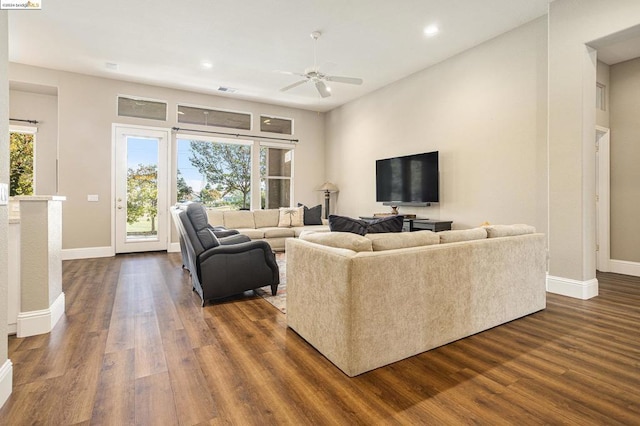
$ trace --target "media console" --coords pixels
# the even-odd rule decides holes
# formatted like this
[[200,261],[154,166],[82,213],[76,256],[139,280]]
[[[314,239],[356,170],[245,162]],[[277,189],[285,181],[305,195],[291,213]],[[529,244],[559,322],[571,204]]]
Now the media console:
[[[435,232],[451,230],[452,221],[447,221],[426,219],[410,218],[405,218],[404,220],[403,231],[411,232],[415,231],[424,230],[429,230]],[[379,217],[372,217],[360,216],[360,219],[367,220],[373,220],[381,218]]]

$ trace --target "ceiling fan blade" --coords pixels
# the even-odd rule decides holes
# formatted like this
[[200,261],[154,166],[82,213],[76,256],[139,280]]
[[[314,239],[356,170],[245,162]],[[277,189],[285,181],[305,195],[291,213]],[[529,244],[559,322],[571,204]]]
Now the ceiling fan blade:
[[302,73],[287,71],[277,70],[276,72],[280,74],[291,75],[299,76],[301,77],[305,77],[306,75]]
[[363,80],[360,78],[345,77],[339,76],[326,76],[326,80],[341,83],[360,85],[363,83]]
[[307,82],[309,80],[305,79],[296,82],[292,84],[282,88],[279,90],[282,92],[289,90]]
[[325,98],[331,96],[331,94],[324,82],[320,81],[316,81],[315,85],[318,91],[323,98]]

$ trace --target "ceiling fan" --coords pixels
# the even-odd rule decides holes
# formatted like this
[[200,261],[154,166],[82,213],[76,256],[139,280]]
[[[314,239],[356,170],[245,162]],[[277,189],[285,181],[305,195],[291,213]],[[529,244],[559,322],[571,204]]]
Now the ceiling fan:
[[360,78],[337,76],[328,75],[320,72],[316,59],[316,49],[317,41],[321,34],[321,31],[315,31],[310,34],[314,41],[314,63],[313,67],[305,69],[304,73],[284,72],[283,73],[303,77],[305,78],[280,89],[283,92],[291,89],[308,82],[313,82],[320,95],[324,98],[329,97],[331,94],[326,82],[332,82],[361,85],[364,81]]

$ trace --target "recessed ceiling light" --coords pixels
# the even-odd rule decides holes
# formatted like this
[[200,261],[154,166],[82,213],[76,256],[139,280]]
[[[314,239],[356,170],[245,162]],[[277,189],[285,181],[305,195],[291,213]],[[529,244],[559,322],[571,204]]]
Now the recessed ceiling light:
[[202,67],[206,69],[210,69],[213,68],[213,64],[212,63],[207,61],[203,61],[201,64]]
[[439,29],[437,25],[430,25],[424,28],[424,34],[429,37],[433,36],[439,33]]

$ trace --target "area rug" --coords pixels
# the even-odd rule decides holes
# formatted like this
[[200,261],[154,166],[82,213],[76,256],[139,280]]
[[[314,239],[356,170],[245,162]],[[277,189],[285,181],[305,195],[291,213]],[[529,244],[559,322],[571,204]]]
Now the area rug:
[[285,253],[276,253],[276,260],[279,267],[280,278],[280,282],[276,296],[272,296],[270,286],[266,286],[255,290],[258,295],[282,312],[286,314],[286,268]]

